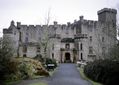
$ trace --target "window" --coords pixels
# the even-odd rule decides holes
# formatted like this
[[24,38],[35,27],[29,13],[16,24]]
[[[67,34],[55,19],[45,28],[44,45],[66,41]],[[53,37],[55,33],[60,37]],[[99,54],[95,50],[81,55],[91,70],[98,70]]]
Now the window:
[[40,52],[40,47],[37,47],[37,52]]
[[81,60],[83,60],[83,53],[81,53]]
[[90,42],[92,42],[92,36],[90,36]]
[[27,51],[27,46],[23,46],[23,53],[26,53]]
[[104,42],[104,37],[102,37],[102,42]]
[[54,43],[52,46],[52,50],[54,50]]
[[89,47],[89,54],[93,54],[93,47]]
[[70,47],[69,43],[68,45],[67,43],[65,46],[66,49],[69,49]]
[[105,29],[107,28],[103,27],[102,30],[102,32],[105,32]]
[[81,42],[80,46],[80,50],[83,50],[83,44]]
[[102,54],[104,57],[105,53],[106,48],[104,47],[102,47]]
[[14,35],[16,35],[16,31],[15,30]]
[[113,27],[117,26],[116,25],[113,19],[112,22]]
[[66,34],[69,34],[69,30],[70,29],[66,28]]
[[52,59],[54,59],[54,53],[52,53]]
[[21,41],[21,32],[19,32],[19,41]]
[[26,37],[25,40],[25,42],[28,42],[28,37]]

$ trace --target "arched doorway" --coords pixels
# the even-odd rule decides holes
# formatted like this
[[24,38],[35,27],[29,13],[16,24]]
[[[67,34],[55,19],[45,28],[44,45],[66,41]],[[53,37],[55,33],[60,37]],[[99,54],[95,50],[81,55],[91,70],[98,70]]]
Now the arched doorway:
[[66,52],[68,53],[65,53],[65,62],[67,63],[71,63],[71,58],[70,53]]

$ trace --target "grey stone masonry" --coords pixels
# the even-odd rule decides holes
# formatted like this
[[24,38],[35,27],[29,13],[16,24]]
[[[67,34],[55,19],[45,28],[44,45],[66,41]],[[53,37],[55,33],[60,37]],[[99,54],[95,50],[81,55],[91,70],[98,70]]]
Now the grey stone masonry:
[[92,61],[96,59],[104,58],[105,54],[108,53],[110,48],[115,45],[117,40],[116,37],[116,17],[117,11],[114,9],[109,8],[106,8],[102,9],[97,12],[98,16],[98,20],[97,21],[91,20],[87,20],[82,16],[79,17],[79,20],[76,21],[76,20],[72,23],[68,22],[67,24],[58,24],[57,20],[56,22],[55,20],[53,25],[35,25],[37,26],[31,25],[22,25],[21,22],[17,22],[17,26],[15,26],[14,21],[12,21],[9,28],[7,29],[3,29],[3,37],[11,37],[11,38],[14,42],[13,46],[15,49],[15,56],[24,57],[30,57],[32,58],[38,55],[44,55],[44,46],[47,44],[43,44],[43,42],[48,42],[46,52],[47,57],[53,58],[57,60],[59,62],[73,62],[80,61],[78,60],[89,62],[87,61]]

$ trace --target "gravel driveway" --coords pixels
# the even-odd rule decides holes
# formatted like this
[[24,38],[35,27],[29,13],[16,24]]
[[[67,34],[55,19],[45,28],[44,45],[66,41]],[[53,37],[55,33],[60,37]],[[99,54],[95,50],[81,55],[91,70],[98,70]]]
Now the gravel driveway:
[[60,64],[60,65],[55,74],[50,78],[49,79],[49,84],[47,85],[90,85],[92,84],[87,81],[82,79],[79,72],[78,71],[75,64]]

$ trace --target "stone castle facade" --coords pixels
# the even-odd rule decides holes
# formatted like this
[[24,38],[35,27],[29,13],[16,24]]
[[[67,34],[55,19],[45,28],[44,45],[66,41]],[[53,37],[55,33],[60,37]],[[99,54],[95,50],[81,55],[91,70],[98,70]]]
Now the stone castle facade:
[[[39,46],[39,43],[43,41],[46,42],[48,42],[47,45],[46,53],[48,57],[53,58],[60,62],[75,62],[79,60],[89,61],[93,61],[93,60],[102,58],[104,57],[106,53],[108,53],[110,48],[116,44],[116,16],[117,12],[115,9],[106,8],[102,9],[97,12],[98,16],[98,21],[89,20],[85,20],[82,15],[77,22],[76,20],[72,23],[68,22],[66,26],[66,24],[59,24],[55,21],[53,25],[46,25],[40,26],[42,25],[35,25],[37,26],[32,25],[26,26],[28,25],[23,25],[19,22],[18,21],[16,26],[13,20],[10,26],[8,29],[3,29],[3,37],[10,37],[12,41],[14,49],[15,49],[14,55],[16,56],[25,57],[34,57],[40,54],[42,55],[43,53],[43,44]],[[43,37],[48,36],[47,40]],[[44,29],[49,28],[46,30]]]

